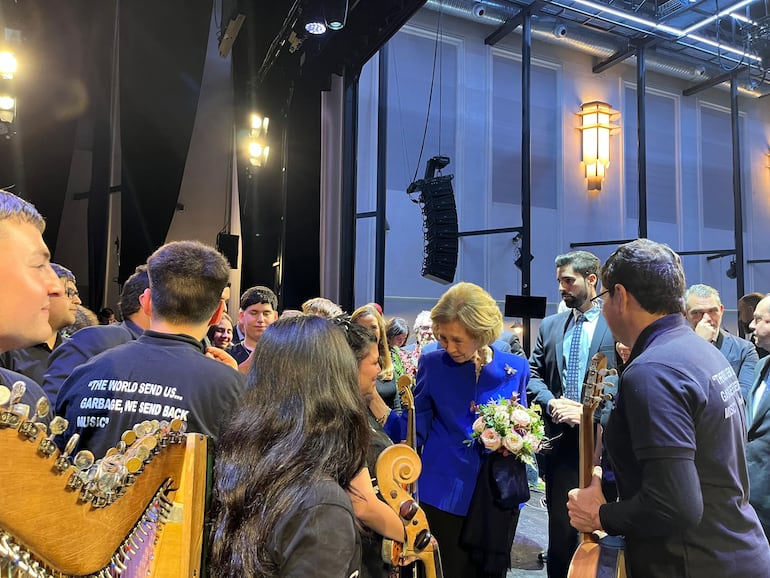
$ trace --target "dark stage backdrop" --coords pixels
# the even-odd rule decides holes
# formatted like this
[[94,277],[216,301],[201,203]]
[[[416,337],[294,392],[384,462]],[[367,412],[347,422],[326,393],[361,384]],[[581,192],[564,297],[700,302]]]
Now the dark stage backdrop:
[[120,79],[119,83],[122,162],[122,218],[119,278],[123,281],[157,248],[165,242],[177,203],[198,104],[212,8],[212,0],[132,0],[120,3]]

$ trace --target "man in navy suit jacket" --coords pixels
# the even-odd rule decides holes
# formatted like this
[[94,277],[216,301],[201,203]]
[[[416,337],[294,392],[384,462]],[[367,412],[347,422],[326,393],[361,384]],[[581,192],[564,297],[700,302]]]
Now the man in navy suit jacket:
[[[767,461],[770,456],[770,394],[767,390],[768,368],[770,364],[770,357],[765,357],[757,364],[752,387],[749,391],[746,405],[748,442],[746,448],[746,455],[750,486],[750,502],[754,507],[765,532],[766,536],[770,536],[770,466]],[[754,317],[750,324],[750,328],[756,337],[758,346],[766,349],[770,348],[770,297],[765,297],[755,308]]]
[[736,336],[731,335],[721,328],[721,324],[724,308],[718,292],[715,288],[701,284],[697,284],[688,288],[685,294],[685,315],[690,325],[695,332],[718,348],[729,362],[738,378],[742,394],[746,398],[753,381],[755,367],[759,358],[755,347],[751,342]]
[[602,316],[596,289],[601,263],[595,255],[585,251],[574,251],[557,257],[555,261],[560,294],[568,309],[544,319],[540,326],[535,346],[530,359],[531,376],[527,390],[530,404],[539,404],[543,410],[547,436],[554,438],[551,450],[543,456],[541,473],[546,485],[546,502],[549,516],[548,525],[549,544],[547,561],[549,578],[565,578],[571,558],[577,546],[578,534],[570,524],[566,505],[569,491],[578,485],[579,458],[578,435],[582,406],[577,399],[569,399],[565,394],[564,382],[576,316],[580,314],[586,315],[581,329],[580,366],[579,376],[584,377],[594,354],[600,351],[606,355],[609,367],[615,367],[614,340]]

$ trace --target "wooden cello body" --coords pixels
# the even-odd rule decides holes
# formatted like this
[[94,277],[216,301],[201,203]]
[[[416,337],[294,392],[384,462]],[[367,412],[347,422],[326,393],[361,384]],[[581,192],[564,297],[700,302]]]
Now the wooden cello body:
[[396,569],[396,575],[400,575],[399,560],[412,557],[419,559],[423,565],[426,578],[443,578],[439,548],[432,538],[425,513],[419,506],[417,495],[417,483],[421,470],[421,461],[415,449],[416,435],[414,408],[414,400],[411,389],[412,379],[406,374],[397,379],[402,405],[408,413],[406,443],[395,444],[384,449],[378,458],[376,466],[376,473],[380,494],[388,505],[397,513],[404,524],[405,540],[402,544],[388,539],[383,540],[383,559]]
[[[601,537],[596,533],[580,533],[579,544],[569,566],[568,578],[626,578],[625,561],[620,539],[612,536]],[[597,352],[591,360],[582,398],[583,407],[580,426],[579,460],[579,486],[584,488],[590,485],[593,473],[595,449],[594,422],[594,413],[603,399],[603,378],[608,373],[606,355]]]

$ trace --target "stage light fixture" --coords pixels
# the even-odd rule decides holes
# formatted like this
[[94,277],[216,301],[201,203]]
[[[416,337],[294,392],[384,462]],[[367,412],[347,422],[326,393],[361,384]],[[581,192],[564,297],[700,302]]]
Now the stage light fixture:
[[0,51],[0,79],[8,80],[12,80],[17,70],[17,61],[13,53],[8,51]]
[[345,25],[348,13],[349,5],[349,0],[325,0],[324,12],[327,25],[329,29],[336,31],[341,30]]
[[16,110],[16,101],[11,95],[0,95],[0,122],[10,124],[14,122]]
[[323,7],[319,0],[310,0],[305,7],[303,13],[304,23],[305,21],[304,27],[307,32],[312,35],[322,35],[326,33],[327,29],[327,22],[323,13]]
[[257,113],[250,114],[250,129],[246,145],[250,167],[258,168],[264,166],[267,162],[269,157],[270,147],[267,138],[270,118]]

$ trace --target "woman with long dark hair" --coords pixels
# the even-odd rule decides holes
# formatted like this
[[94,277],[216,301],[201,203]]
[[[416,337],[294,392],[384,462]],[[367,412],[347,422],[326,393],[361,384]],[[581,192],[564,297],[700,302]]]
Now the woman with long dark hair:
[[211,575],[219,577],[262,577],[357,576],[360,564],[360,540],[351,503],[344,490],[349,490],[353,478],[365,467],[370,431],[358,386],[357,364],[341,331],[330,322],[317,316],[304,316],[277,321],[261,337],[248,378],[248,389],[241,406],[219,439],[216,455],[211,560]]
[[[371,479],[372,487],[363,479],[356,479],[354,486],[354,492],[350,495],[357,517],[367,527],[362,531],[363,542],[361,578],[388,578],[389,568],[382,560],[382,536],[403,542],[404,532],[403,523],[395,512],[377,497],[372,488],[378,485],[375,476],[377,459],[382,451],[393,443],[371,413],[367,412],[371,433],[367,461],[368,469],[364,470],[364,475]],[[372,331],[360,324],[351,322],[349,317],[342,316],[333,319],[344,331],[349,345],[358,363],[358,387],[363,400],[368,403],[375,393],[378,376],[381,370],[377,337]]]

